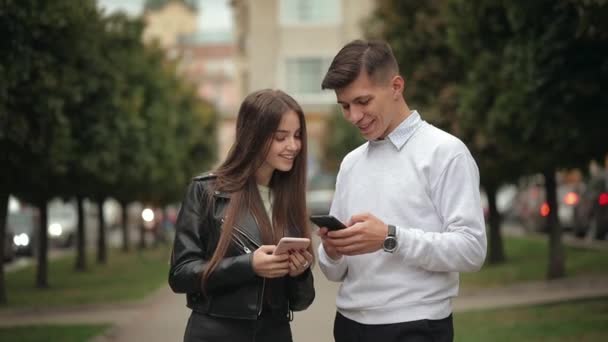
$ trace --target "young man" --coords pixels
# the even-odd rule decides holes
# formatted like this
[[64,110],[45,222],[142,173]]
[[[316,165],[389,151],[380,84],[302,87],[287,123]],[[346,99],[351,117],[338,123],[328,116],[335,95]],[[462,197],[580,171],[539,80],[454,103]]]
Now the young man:
[[482,266],[486,253],[485,225],[480,201],[478,168],[466,146],[457,138],[423,121],[417,111],[410,110],[403,96],[405,83],[390,47],[385,42],[356,40],[346,45],[335,57],[322,83],[322,89],[334,89],[346,120],[357,127],[368,142],[349,153],[342,161],[338,175],[331,213],[347,225],[346,229],[328,232],[325,227],[319,230],[322,243],[319,249],[319,264],[327,279],[342,283],[336,300],[337,310],[334,326],[334,337],[337,342],[356,341],[453,341],[451,298],[458,294],[459,272],[476,271]]

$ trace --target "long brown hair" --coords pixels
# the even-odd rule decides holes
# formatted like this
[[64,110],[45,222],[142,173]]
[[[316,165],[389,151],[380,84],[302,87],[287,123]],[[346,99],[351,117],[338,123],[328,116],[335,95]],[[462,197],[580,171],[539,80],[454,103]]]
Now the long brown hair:
[[[225,254],[232,238],[233,228],[239,216],[250,211],[259,224],[263,244],[276,244],[281,237],[285,236],[287,231],[296,231],[300,237],[311,238],[311,230],[308,222],[305,197],[306,183],[307,139],[305,119],[302,109],[294,99],[280,90],[265,89],[254,92],[245,98],[239,109],[236,126],[236,138],[225,160],[215,172],[217,176],[215,190],[227,192],[231,194],[220,236],[215,251],[202,275],[204,285]],[[289,172],[274,171],[269,184],[273,198],[272,219],[267,216],[256,182],[256,172],[264,162],[275,133],[279,126],[283,115],[290,111],[295,112],[298,116],[300,124],[301,149],[294,161],[293,168]],[[312,255],[312,246],[308,250]]]

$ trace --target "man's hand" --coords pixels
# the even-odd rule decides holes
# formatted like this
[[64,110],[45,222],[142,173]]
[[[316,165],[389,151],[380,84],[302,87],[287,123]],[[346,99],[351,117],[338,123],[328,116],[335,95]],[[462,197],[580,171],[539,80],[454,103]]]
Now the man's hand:
[[320,228],[317,232],[322,241],[324,249],[326,253],[331,259],[336,260],[340,259],[342,256],[342,254],[338,253],[331,240],[328,236],[328,229],[324,227],[320,227]]
[[254,251],[252,261],[254,272],[259,276],[266,278],[276,278],[284,276],[290,272],[289,263],[289,254],[272,255],[276,247],[275,245],[264,245]]
[[335,231],[331,231],[327,233],[328,244],[330,244],[338,254],[347,255],[357,255],[375,252],[382,248],[384,241],[388,234],[388,225],[370,213],[365,213],[352,216],[350,220],[347,224],[348,228]]

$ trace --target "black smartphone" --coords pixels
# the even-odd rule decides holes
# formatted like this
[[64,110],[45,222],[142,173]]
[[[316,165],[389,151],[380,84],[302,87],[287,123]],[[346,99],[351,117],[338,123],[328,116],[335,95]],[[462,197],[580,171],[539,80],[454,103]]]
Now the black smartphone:
[[331,215],[311,215],[310,220],[315,224],[320,227],[325,227],[329,230],[338,230],[346,228],[346,224],[345,226],[340,220]]

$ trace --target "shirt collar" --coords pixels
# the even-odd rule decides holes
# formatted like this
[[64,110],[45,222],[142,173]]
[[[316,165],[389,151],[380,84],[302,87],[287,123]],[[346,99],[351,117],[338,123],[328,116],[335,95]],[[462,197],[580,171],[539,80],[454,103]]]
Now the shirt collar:
[[420,115],[416,110],[413,110],[408,117],[395,128],[387,137],[395,147],[399,150],[404,146],[407,141],[411,138],[422,122]]

